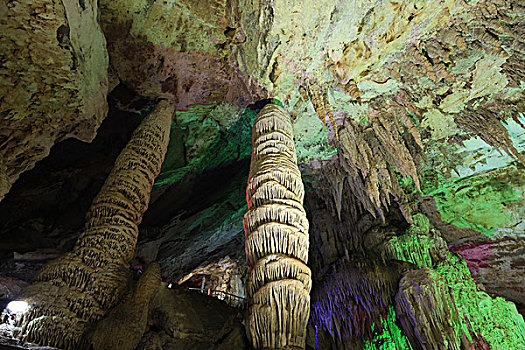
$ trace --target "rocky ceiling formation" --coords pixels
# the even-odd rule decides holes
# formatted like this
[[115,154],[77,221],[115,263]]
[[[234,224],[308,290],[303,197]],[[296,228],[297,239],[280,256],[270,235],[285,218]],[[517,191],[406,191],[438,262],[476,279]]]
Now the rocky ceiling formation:
[[90,142],[94,137],[97,129],[107,113],[106,97],[108,90],[107,70],[108,66],[108,57],[105,38],[98,21],[98,11],[95,1],[28,1],[3,1],[0,5],[0,27],[3,34],[1,40],[2,47],[0,116],[2,124],[0,135],[0,200],[6,193],[22,172],[32,168],[36,162],[48,155],[50,149],[55,143],[70,137]]
[[[519,345],[523,320],[509,300],[525,311],[525,240],[524,174],[525,126],[525,6],[518,0],[360,1],[323,1],[170,0],[94,1],[45,0],[35,1],[15,0],[0,3],[1,52],[0,137],[0,201],[2,270],[6,278],[28,279],[39,264],[27,263],[70,250],[82,228],[83,216],[131,132],[159,99],[171,99],[176,107],[167,154],[142,223],[136,254],[148,261],[158,260],[164,276],[184,285],[205,278],[207,288],[220,288],[242,296],[249,268],[245,260],[242,218],[247,209],[244,194],[251,152],[251,128],[264,99],[273,98],[291,113],[297,156],[305,187],[305,207],[310,225],[309,267],[312,271],[311,313],[306,346],[373,349],[387,343],[399,348],[432,343],[442,347],[509,348],[503,336],[490,330],[499,327]],[[146,340],[173,346],[179,336],[166,329],[155,335],[153,326]],[[423,307],[434,309],[446,322],[432,328]],[[65,139],[93,140],[98,128],[98,135],[91,145]],[[458,291],[470,296],[468,302]]]

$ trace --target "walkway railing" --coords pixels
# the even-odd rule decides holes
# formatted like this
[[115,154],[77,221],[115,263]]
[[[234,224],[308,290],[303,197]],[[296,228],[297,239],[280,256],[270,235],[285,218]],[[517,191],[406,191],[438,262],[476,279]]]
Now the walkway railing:
[[194,288],[187,288],[190,290],[198,291],[209,296],[216,297],[227,302],[231,306],[242,308],[246,308],[245,307],[247,303],[247,299],[241,296],[235,295],[224,291],[212,289]]

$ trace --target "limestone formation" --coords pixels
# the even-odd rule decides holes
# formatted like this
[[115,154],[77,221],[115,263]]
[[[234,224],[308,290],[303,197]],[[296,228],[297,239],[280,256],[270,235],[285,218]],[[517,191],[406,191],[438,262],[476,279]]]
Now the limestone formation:
[[136,349],[141,350],[176,349],[220,349],[227,350],[248,349],[244,334],[244,329],[239,319],[239,309],[231,308],[224,302],[196,291],[190,291],[186,288],[175,285],[171,288],[167,288],[166,284],[162,283],[150,304],[149,319],[150,330],[145,333]]
[[431,349],[459,349],[470,346],[462,336],[461,329],[462,315],[458,310],[443,277],[434,270],[426,268],[408,272],[400,281],[399,290],[396,296],[396,311],[405,331],[414,348]]
[[244,226],[246,234],[246,253],[251,269],[247,282],[247,291],[249,302],[247,332],[255,349],[292,349],[305,348],[306,330],[310,308],[311,271],[306,265],[308,257],[308,223],[303,206],[304,189],[297,163],[291,122],[288,113],[280,106],[268,104],[260,112],[253,127],[253,144],[250,174],[247,187],[248,210],[244,218]]
[[[418,190],[420,186],[417,169],[421,159],[423,157],[420,136],[417,130],[404,133],[403,128],[410,130],[415,125],[401,108],[392,108],[388,111],[376,112],[370,115],[370,123],[366,125],[346,119],[340,134],[339,163],[343,169],[343,173],[352,192],[367,211],[384,219],[384,213],[390,205],[392,197],[397,201],[401,200],[403,193],[398,177],[399,172],[405,178],[411,178],[414,182],[415,186]],[[340,197],[334,199],[340,202]],[[406,219],[410,220],[409,216],[405,215]]]
[[260,84],[239,67],[239,64],[227,55],[230,44],[234,46],[245,37],[242,30],[236,31],[238,18],[232,13],[232,8],[224,0],[207,0],[203,1],[185,0],[175,2],[155,1],[104,0],[100,2],[101,12],[101,25],[108,41],[108,51],[111,57],[111,68],[122,82],[141,95],[150,98],[170,98],[175,100],[177,111],[197,106],[212,105],[219,101],[225,101],[243,108],[249,104],[266,97],[266,93]]
[[317,281],[316,288],[312,291],[311,316],[311,323],[330,334],[335,341],[342,344],[356,342],[357,339],[362,339],[367,336],[372,324],[378,321],[380,316],[388,313],[388,307],[393,301],[398,281],[405,264],[392,263],[388,265],[380,263],[366,264],[361,261],[340,261],[330,267],[331,273],[326,275],[322,281]]
[[[50,146],[70,136],[89,141],[105,113],[106,46],[98,22],[106,34],[113,87],[119,82],[130,90],[123,99],[110,97],[113,118],[132,96],[173,99],[178,113],[173,127],[173,150],[142,226],[143,250],[157,256],[165,274],[174,281],[199,272],[184,285],[198,287],[204,274],[207,287],[235,292],[249,265],[243,266],[245,247],[252,270],[245,289],[251,300],[247,329],[257,347],[302,347],[301,341],[286,343],[285,335],[296,336],[275,321],[291,319],[298,323],[307,318],[307,292],[312,284],[308,348],[363,349],[413,348],[525,349],[525,324],[513,305],[495,296],[503,296],[519,303],[518,310],[525,312],[524,250],[525,62],[525,8],[523,0],[358,1],[92,0],[4,0],[0,10],[0,198],[19,175],[48,154]],[[115,216],[122,197],[97,198],[89,218],[103,225],[106,215],[115,218],[102,237],[96,227],[89,227],[73,253],[39,275],[44,300],[22,332],[45,327],[46,336],[66,337],[80,322],[88,333],[122,300],[95,299],[95,291],[109,284],[101,277],[91,281],[94,271],[107,271],[109,281],[120,285],[106,255],[95,245],[132,246],[137,214],[127,208]],[[70,247],[83,219],[70,226],[71,213],[85,213],[96,191],[90,180],[105,177],[100,157],[83,158],[75,143],[70,144],[79,166],[71,168],[62,143],[41,166],[56,167],[43,175],[36,169],[25,177],[8,195],[0,204],[0,252],[41,245]],[[195,308],[176,292],[163,287],[152,304],[152,311],[151,347],[215,348],[225,338],[219,300],[195,293]],[[251,131],[259,101],[268,97],[263,86],[291,113],[295,141],[288,126],[259,134],[249,200],[246,247],[241,227]],[[110,134],[98,140],[129,139],[127,131],[111,126]],[[303,219],[301,175],[309,189],[305,199],[310,223]],[[45,198],[39,206],[27,205],[27,215],[18,215],[18,210],[33,197]],[[302,173],[290,170],[295,146]],[[14,274],[29,268],[6,270],[2,252],[0,273]],[[52,288],[67,295],[51,303]],[[45,308],[62,313],[37,318]],[[384,335],[387,330],[400,341],[389,343]],[[139,208],[145,197],[141,193],[132,200]],[[192,338],[202,346],[189,346],[185,338]],[[240,268],[223,262],[228,255]],[[62,266],[71,266],[72,273],[62,273]],[[67,197],[84,199],[73,205]],[[213,305],[199,313],[199,305]],[[420,211],[429,218],[422,224]],[[76,298],[69,290],[81,290]],[[47,205],[61,210],[42,210]]]
[[26,290],[30,310],[17,322],[22,326],[18,336],[28,341],[68,349],[78,349],[87,346],[83,337],[87,327],[102,318],[108,310],[117,304],[125,291],[129,275],[128,265],[133,255],[138,233],[138,226],[147,207],[153,182],[160,169],[168,143],[173,104],[167,100],[162,100],[134,132],[132,138],[116,160],[115,165],[87,213],[85,229],[72,251],[46,265],[34,279],[34,284]]
[[464,239],[450,246],[451,251],[462,255],[466,262],[472,276],[476,282],[481,282],[487,292],[491,294],[495,294],[517,303],[525,304],[525,266],[523,263],[523,251],[525,251],[525,233],[519,233],[515,234],[504,232],[499,232],[491,237],[479,236]]
[[[319,85],[309,80],[305,81],[305,87],[301,86],[301,90],[303,97],[306,101],[311,100],[313,106],[316,113],[325,126],[327,126],[326,116],[328,116],[330,120],[331,124],[337,140],[339,140],[338,130],[336,125],[334,116],[329,101],[327,88]],[[306,97],[304,91],[306,90]]]
[[144,273],[140,278],[133,294],[124,302],[113,309],[108,316],[98,323],[92,342],[94,350],[133,350],[139,342],[147,326],[149,306],[150,302],[158,290],[161,278],[160,266],[156,262],[152,262],[148,267]]
[[5,195],[9,190],[11,186],[10,180],[5,168],[3,164],[2,155],[0,155],[0,202],[4,197]]
[[4,1],[0,2],[0,74],[0,201],[21,173],[34,167],[35,163],[48,155],[51,147],[57,142],[72,137],[85,141],[91,141],[107,112],[106,96],[108,91],[108,80],[107,76],[108,58],[105,39],[98,22],[98,6],[95,0],[76,1],[72,0],[39,0],[35,1]]

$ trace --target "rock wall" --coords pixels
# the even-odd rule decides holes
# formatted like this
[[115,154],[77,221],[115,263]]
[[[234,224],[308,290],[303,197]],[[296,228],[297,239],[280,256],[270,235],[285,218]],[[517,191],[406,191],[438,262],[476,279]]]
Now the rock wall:
[[2,83],[2,95],[0,105],[0,201],[22,172],[33,167],[37,161],[47,156],[50,149],[56,142],[71,137],[86,141],[92,140],[98,127],[107,114],[106,97],[108,90],[106,41],[98,23],[98,7],[96,1],[45,0],[41,1],[13,1],[0,3],[0,29],[3,34],[0,40],[2,60],[0,71]]
[[137,348],[141,350],[166,349],[208,349],[212,348],[225,350],[232,349],[244,349],[248,347],[248,343],[244,333],[244,328],[240,321],[241,317],[239,310],[228,307],[225,303],[196,292],[191,292],[179,287],[168,289],[163,283],[151,303],[149,323],[152,327],[142,338]]
[[[500,294],[502,289],[480,283],[481,276],[488,273],[490,261],[493,265],[490,269],[495,273],[500,269],[501,276],[507,276],[503,284],[512,301],[520,302],[515,293],[521,288],[514,278],[521,273],[519,262],[505,269],[490,258],[490,242],[496,242],[496,238],[476,244],[474,239],[466,239],[452,246],[451,250],[463,253],[471,269],[472,276],[463,257],[451,253],[441,233],[423,213],[413,213],[418,210],[417,200],[411,199],[404,216],[395,206],[391,206],[385,221],[364,216],[361,220],[351,220],[351,202],[358,215],[367,211],[346,183],[342,188],[341,207],[337,205],[338,197],[330,197],[330,192],[317,191],[324,186],[316,182],[306,202],[315,205],[316,210],[311,231],[314,249],[311,254],[315,279],[312,294],[312,322],[325,341],[328,333],[329,344],[336,348],[347,348],[359,343],[367,349],[379,349],[385,338],[392,344],[409,343],[415,348],[481,348],[488,346],[499,348],[520,347],[525,340],[521,335],[525,326],[523,319],[513,303],[485,292]],[[508,249],[506,254],[500,250],[493,254],[503,261],[513,261],[517,254],[514,249]],[[337,216],[340,208],[342,222],[355,222],[347,226],[347,234],[341,234]],[[413,224],[407,225],[404,217],[408,211]],[[509,244],[513,239],[508,238],[498,244]],[[316,171],[331,171],[326,167]],[[394,318],[394,326],[387,321]],[[488,269],[479,274],[481,268]],[[489,316],[497,314],[497,318]]]
[[[523,152],[525,148],[524,91],[524,7],[519,1],[481,0],[343,2],[331,0],[312,2],[280,0],[261,3],[247,0],[161,1],[134,0],[130,1],[100,1],[100,20],[109,45],[111,87],[121,82],[148,99],[170,98],[179,110],[171,128],[170,148],[152,197],[153,203],[142,227],[140,252],[160,261],[164,274],[178,281],[197,273],[214,275],[214,285],[230,288],[247,267],[242,257],[242,228],[239,221],[245,209],[242,188],[246,180],[251,125],[257,107],[251,103],[271,95],[277,97],[291,114],[298,160],[306,185],[306,207],[311,230],[310,265],[315,284],[316,326],[311,325],[307,338],[310,346],[317,339],[343,348],[350,343],[372,349],[386,339],[392,344],[464,343],[484,347],[487,343],[507,345],[482,324],[509,325],[521,330],[521,322],[512,306],[495,295],[523,304],[523,238]],[[6,59],[1,63],[0,199],[19,175],[44,156],[54,143],[71,136],[88,141],[105,114],[107,58],[94,1],[18,1],[0,4],[1,48]],[[455,309],[469,319],[458,334],[438,327],[410,332],[408,318],[425,319],[409,300],[430,297],[427,305],[446,315]],[[58,231],[39,239],[34,232],[47,231],[37,220],[15,219],[22,204],[14,197],[5,212],[18,211],[6,228],[18,227],[32,243],[5,242],[3,247],[37,247],[62,241]],[[323,295],[349,300],[353,311],[341,320],[323,316],[323,310],[338,310],[336,303],[327,308]],[[446,284],[469,295],[470,303],[446,289]],[[364,297],[365,290],[377,293],[377,300]],[[493,320],[489,314],[493,311],[508,318]],[[396,292],[405,307],[395,308]],[[41,189],[53,193],[54,184]],[[154,338],[168,344],[163,334]],[[467,263],[449,251],[461,254]],[[502,332],[513,335],[510,327]],[[435,334],[448,333],[441,339]]]
[[118,79],[143,96],[175,99],[177,110],[185,110],[192,107],[210,105],[225,101],[241,108],[267,96],[265,90],[250,76],[239,69],[237,64],[228,58],[230,50],[247,38],[241,33],[236,33],[235,16],[235,9],[224,1],[218,0],[201,1],[101,1],[101,22],[108,41],[108,50],[111,56],[111,66]]

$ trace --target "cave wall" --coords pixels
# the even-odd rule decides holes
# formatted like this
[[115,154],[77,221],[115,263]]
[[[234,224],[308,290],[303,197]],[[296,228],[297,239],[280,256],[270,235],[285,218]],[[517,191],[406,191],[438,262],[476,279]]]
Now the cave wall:
[[0,27],[3,34],[0,42],[2,59],[0,75],[2,82],[2,97],[0,101],[0,115],[2,126],[0,133],[0,201],[21,173],[33,167],[37,161],[47,156],[51,147],[57,142],[72,137],[85,141],[91,141],[107,112],[106,96],[108,91],[108,80],[107,76],[108,58],[105,38],[98,22],[99,12],[97,1],[63,1],[46,0],[42,1],[13,1],[0,3]]

